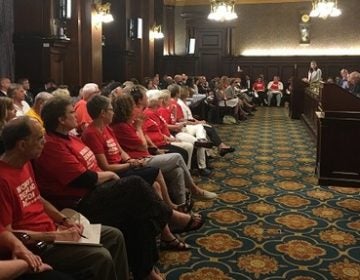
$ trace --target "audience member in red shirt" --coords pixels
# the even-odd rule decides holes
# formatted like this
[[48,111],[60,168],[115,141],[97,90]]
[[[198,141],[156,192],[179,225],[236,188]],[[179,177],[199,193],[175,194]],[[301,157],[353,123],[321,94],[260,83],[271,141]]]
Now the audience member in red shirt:
[[[53,240],[75,241],[79,239],[83,229],[82,225],[72,222],[47,201],[40,196],[33,173],[30,162],[41,154],[44,144],[43,129],[37,122],[27,117],[20,117],[9,122],[5,127],[2,133],[6,152],[0,157],[0,171],[2,175],[0,181],[0,224],[4,226],[9,230],[15,229],[26,233],[36,240],[55,241]],[[126,252],[122,235],[116,228],[102,227],[101,242],[104,247],[82,246],[73,246],[53,245],[40,252],[40,256],[44,262],[59,270],[72,275],[78,276],[86,271],[90,278],[95,280],[106,279],[128,278]],[[39,258],[36,262],[35,266],[39,265]],[[114,242],[118,243],[118,246],[114,246]]]
[[[171,135],[166,123],[164,119],[162,119],[157,110],[158,110],[160,103],[159,98],[160,94],[160,90],[151,90],[146,92],[150,97],[145,97],[148,101],[148,107],[143,111],[145,116],[145,120],[143,124],[143,130],[145,134],[149,136],[152,141],[158,148],[167,150],[174,153],[180,153],[183,157],[189,169],[191,168],[191,161],[194,148],[194,143],[182,142],[177,139]],[[183,154],[185,152],[188,154],[185,158]],[[207,163],[205,162],[205,167],[199,167],[201,168],[205,168]]]
[[[193,180],[182,157],[178,153],[152,156],[147,151],[147,143],[142,129],[143,119],[134,119],[132,113],[135,106],[135,103],[132,97],[125,95],[123,96],[119,96],[113,101],[114,115],[112,127],[119,143],[126,152],[133,158],[145,158],[145,164],[153,166],[159,167],[163,173],[168,185],[170,195],[174,202],[178,204],[184,203],[186,198],[185,187],[191,192],[194,198],[205,199],[212,199],[217,197],[216,193],[209,192],[198,187]],[[145,95],[146,88],[135,86],[130,92],[140,95]]]
[[[227,153],[231,153],[235,151],[235,149],[227,145],[222,141],[215,128],[212,126],[206,123],[206,121],[200,120],[196,120],[192,115],[191,111],[188,107],[187,110],[190,118],[189,119],[185,119],[180,120],[186,122],[186,128],[187,126],[196,125],[194,126],[201,124],[207,135],[214,145],[217,146],[219,154],[222,156],[226,155]],[[173,84],[168,87],[168,89],[173,99],[179,99],[181,87],[179,85]],[[197,136],[198,132],[196,129],[196,133],[197,139],[204,136]],[[182,105],[187,106],[184,102],[184,100],[183,99]],[[183,111],[183,116],[185,116],[184,112]],[[182,110],[181,105],[180,108]]]
[[262,105],[267,104],[267,101],[266,88],[265,84],[261,77],[259,77],[254,83],[252,87],[253,91],[259,96],[255,98],[259,100],[258,102],[258,105]]
[[[163,141],[167,140],[171,144],[167,144],[167,146],[178,145],[183,148],[188,150],[189,154],[192,155],[195,143],[198,143],[196,138],[188,133],[184,133],[180,132],[181,134],[177,133],[176,137],[171,136],[165,120],[159,115],[158,110],[160,106],[161,102],[161,91],[157,90],[149,90],[147,94],[149,102],[149,106],[144,111],[144,113],[147,117],[143,126],[144,131],[149,134],[150,138],[153,137],[157,137],[158,138],[162,136],[164,140]],[[207,168],[206,161],[206,150],[202,147],[198,147],[196,150],[197,167],[199,168],[199,174],[203,176],[209,176],[212,172]],[[206,133],[202,126],[200,127],[203,131],[203,137],[205,139]]]
[[81,90],[82,99],[77,102],[74,107],[76,115],[76,117],[78,125],[77,129],[79,134],[83,133],[82,132],[92,120],[86,109],[86,103],[94,96],[100,94],[100,91],[98,85],[93,83],[89,83],[84,85],[84,86]]
[[268,92],[268,106],[271,106],[271,101],[273,96],[275,95],[276,99],[276,103],[277,107],[280,107],[282,95],[283,88],[284,90],[283,84],[280,80],[278,76],[274,76],[273,81],[270,81],[267,86]]
[[82,139],[86,145],[90,148],[95,155],[97,162],[102,169],[102,170],[115,171],[120,177],[124,177],[133,175],[137,175],[141,177],[151,185],[156,184],[155,188],[160,188],[161,192],[160,193],[165,202],[174,209],[178,209],[178,206],[172,203],[168,193],[166,184],[162,174],[159,168],[151,167],[143,167],[144,163],[142,159],[133,159],[120,147],[112,130],[109,126],[113,118],[113,109],[109,99],[103,96],[96,96],[86,104],[89,113],[93,120],[93,122],[87,127],[82,135]]
[[[92,222],[103,223],[117,227],[123,232],[128,250],[129,263],[135,279],[142,279],[155,273],[153,267],[158,258],[158,253],[156,243],[156,238],[161,232],[165,242],[176,239],[171,233],[167,225],[170,221],[180,228],[184,228],[189,223],[188,229],[193,230],[202,226],[202,218],[199,214],[194,219],[190,215],[174,211],[165,203],[148,183],[138,176],[130,176],[119,179],[118,175],[111,171],[102,171],[97,165],[95,157],[91,150],[79,139],[75,146],[69,133],[77,124],[73,107],[68,99],[55,97],[46,103],[42,111],[42,116],[47,134],[52,136],[49,142],[45,142],[44,149],[37,163],[39,170],[39,177],[45,176],[63,184],[63,194],[74,188],[88,188],[88,192],[83,197],[77,207],[79,211],[89,218]],[[66,158],[61,167],[57,163],[61,158]],[[60,144],[56,145],[54,138],[58,138]],[[180,249],[187,249],[187,245],[181,245]],[[68,145],[65,150],[65,141]]]

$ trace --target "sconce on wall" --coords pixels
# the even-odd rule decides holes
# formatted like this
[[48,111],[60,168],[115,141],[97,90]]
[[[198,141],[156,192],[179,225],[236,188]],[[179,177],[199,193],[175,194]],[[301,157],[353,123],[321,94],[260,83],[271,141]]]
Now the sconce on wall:
[[103,23],[108,23],[113,21],[114,19],[110,11],[111,5],[109,2],[103,4],[102,5],[101,0],[95,0],[93,5],[94,7],[95,13],[96,11],[95,18],[96,22]]
[[160,39],[164,38],[164,35],[161,30],[161,25],[158,25],[154,24],[150,30],[150,39]]

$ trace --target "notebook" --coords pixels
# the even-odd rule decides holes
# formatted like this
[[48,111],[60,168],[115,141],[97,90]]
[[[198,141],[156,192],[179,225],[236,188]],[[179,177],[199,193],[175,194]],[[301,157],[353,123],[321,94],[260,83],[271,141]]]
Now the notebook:
[[102,246],[102,244],[100,244],[101,230],[101,224],[90,224],[89,220],[84,216],[78,212],[72,209],[66,208],[61,211],[62,214],[74,221],[83,225],[84,226],[84,230],[82,234],[85,237],[81,237],[78,241],[63,241],[57,240],[56,239],[55,244],[66,244],[83,245]]

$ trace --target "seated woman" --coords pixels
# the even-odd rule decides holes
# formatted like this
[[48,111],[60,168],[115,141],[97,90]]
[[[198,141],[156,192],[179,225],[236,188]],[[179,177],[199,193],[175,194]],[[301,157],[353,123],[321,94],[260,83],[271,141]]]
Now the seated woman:
[[[179,154],[175,153],[166,154],[151,156],[148,151],[147,144],[142,128],[143,124],[143,119],[133,114],[135,103],[131,96],[127,95],[119,96],[113,101],[114,116],[112,128],[119,143],[124,150],[128,153],[131,158],[144,159],[144,166],[150,166],[159,167],[164,175],[169,189],[170,196],[176,204],[181,204],[185,202],[186,198],[186,187],[191,193],[193,198],[204,199],[213,199],[217,197],[217,194],[201,189],[195,184],[183,159]],[[142,94],[143,88],[136,86],[132,90],[132,92],[137,91],[137,94]]]
[[[201,125],[205,129],[206,133],[209,138],[218,149],[220,156],[224,156],[228,153],[232,153],[236,150],[234,148],[227,145],[222,141],[214,127],[206,123],[206,121],[201,121],[194,118],[190,109],[186,103],[187,94],[186,89],[182,89],[179,85],[170,85],[169,88],[173,101],[176,101],[178,106],[172,104],[171,112],[177,114],[171,117],[172,119],[176,119],[176,122],[186,122],[187,125]],[[180,93],[182,93],[180,99]]]
[[7,97],[0,97],[0,156],[4,151],[3,142],[2,140],[1,133],[4,126],[8,121],[16,117],[16,110],[12,99]]
[[[177,145],[189,145],[192,149],[197,145],[196,153],[196,157],[200,175],[205,176],[209,176],[211,172],[208,168],[207,170],[205,148],[197,146],[199,143],[196,138],[192,135],[188,133],[182,132],[177,133],[175,137],[171,135],[167,124],[164,118],[163,119],[159,112],[160,107],[163,103],[163,99],[166,98],[169,102],[170,98],[170,94],[168,90],[159,91],[155,90],[156,91],[148,91],[147,93],[149,101],[149,105],[147,109],[145,109],[144,113],[147,117],[144,124],[144,130],[154,141],[158,143],[157,145],[164,145],[164,141],[168,141],[172,144]],[[205,138],[206,134],[205,129],[202,137]]]
[[[157,111],[159,107],[160,102],[159,98],[160,94],[160,90],[150,90],[146,92],[148,102],[148,106],[143,112],[145,116],[145,120],[143,125],[143,129],[145,133],[151,140],[156,146],[162,149],[169,149],[172,145],[178,146],[186,150],[188,154],[188,166],[190,170],[191,165],[191,161],[194,148],[194,143],[182,142],[171,136],[170,132],[167,127],[166,123],[159,115]],[[205,167],[201,165],[201,168],[206,168],[206,162]]]
[[94,223],[101,223],[119,228],[124,233],[129,263],[135,279],[161,279],[152,266],[158,261],[158,253],[156,245],[156,236],[161,233],[165,244],[178,249],[188,249],[187,245],[177,240],[171,233],[167,225],[170,221],[177,227],[185,231],[194,230],[202,226],[203,222],[201,215],[189,215],[174,211],[162,201],[150,185],[138,176],[129,176],[119,180],[119,176],[111,171],[104,171],[98,167],[94,154],[80,139],[69,135],[69,132],[77,126],[75,112],[70,99],[59,97],[54,97],[45,104],[42,111],[42,117],[46,131],[44,148],[42,154],[36,161],[38,183],[44,196],[52,196],[60,199],[66,196],[72,196],[79,201],[76,208]]
[[[230,84],[230,79],[226,76],[222,76],[218,84],[215,92],[219,107],[230,108],[232,109],[232,114],[236,121],[238,122],[240,119],[240,115],[241,111],[240,106],[239,99],[236,95],[234,88],[235,84]],[[182,100],[184,96],[180,96],[180,100]],[[245,119],[247,118],[242,118]]]
[[70,280],[74,278],[56,271],[55,271],[48,265],[42,262],[41,258],[39,256],[35,255],[24,246],[23,243],[10,232],[5,229],[1,224],[0,226],[0,245],[1,252],[11,254],[12,258],[11,260],[0,260],[0,279],[5,279],[10,280],[14,279],[21,280]]
[[104,170],[116,172],[121,177],[125,177],[133,175],[137,175],[141,177],[151,185],[156,184],[156,188],[160,187],[160,195],[169,206],[174,209],[185,210],[190,206],[185,204],[181,205],[177,205],[172,202],[169,196],[164,178],[159,168],[153,167],[143,167],[143,160],[133,159],[120,147],[112,130],[109,125],[112,121],[114,114],[110,99],[104,96],[94,96],[87,104],[87,111],[93,120],[85,130],[82,135],[82,140],[92,151],[95,155],[98,164],[101,169]]
[[261,77],[258,77],[256,81],[254,83],[252,87],[252,89],[257,97],[256,96],[257,103],[260,107],[260,105],[265,106],[263,105],[267,104],[266,86],[264,82]]
[[[141,118],[146,119],[146,117],[143,112],[148,105],[148,101],[146,93],[147,90],[144,87],[140,86],[136,86],[141,90],[130,90],[130,95],[133,99],[135,103],[135,107],[133,113],[135,115],[137,115],[136,118]],[[156,145],[146,133],[145,132],[145,137],[148,147],[150,153],[153,154],[158,154],[162,152],[167,153],[179,153],[183,158],[185,162],[189,162],[189,155],[188,157],[189,152],[179,145],[178,146],[172,145],[167,145],[166,149],[161,151],[158,150]]]

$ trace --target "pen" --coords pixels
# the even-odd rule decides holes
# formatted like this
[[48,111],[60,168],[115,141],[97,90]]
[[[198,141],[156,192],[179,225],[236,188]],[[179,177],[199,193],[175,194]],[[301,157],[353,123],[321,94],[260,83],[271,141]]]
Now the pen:
[[87,237],[82,234],[78,234],[80,235],[80,237],[87,239],[89,239]]

